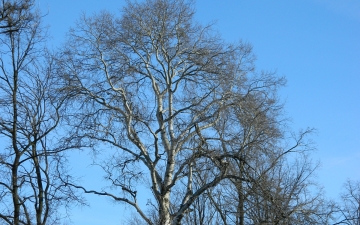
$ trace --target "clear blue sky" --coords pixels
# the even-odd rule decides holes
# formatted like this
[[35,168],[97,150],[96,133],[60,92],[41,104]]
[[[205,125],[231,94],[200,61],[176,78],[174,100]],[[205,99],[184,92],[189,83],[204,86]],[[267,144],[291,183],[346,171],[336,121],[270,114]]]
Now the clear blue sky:
[[[318,150],[313,155],[315,160],[321,160],[321,167],[318,171],[318,181],[324,185],[328,197],[336,197],[340,192],[342,185],[348,178],[360,181],[360,45],[360,0],[279,0],[275,1],[261,0],[200,0],[196,2],[197,20],[202,23],[217,21],[215,27],[225,40],[232,42],[241,39],[252,44],[257,57],[257,68],[261,70],[276,70],[278,75],[287,77],[288,83],[286,87],[281,90],[281,96],[286,102],[286,115],[292,118],[291,126],[295,130],[308,127],[316,128],[318,132],[312,137]],[[39,6],[43,12],[48,12],[48,16],[44,18],[46,24],[50,25],[50,33],[53,37],[51,45],[57,48],[65,39],[65,34],[83,11],[89,15],[104,9],[116,13],[126,1],[118,0],[39,0]],[[113,205],[112,201],[94,196],[89,198],[90,208],[77,209],[73,211],[73,224],[96,225],[101,224],[116,225],[121,224],[121,218],[128,215],[121,205]],[[88,167],[94,175],[85,177],[86,182],[95,187],[101,181],[96,170]],[[86,167],[86,162],[79,156],[73,160]]]

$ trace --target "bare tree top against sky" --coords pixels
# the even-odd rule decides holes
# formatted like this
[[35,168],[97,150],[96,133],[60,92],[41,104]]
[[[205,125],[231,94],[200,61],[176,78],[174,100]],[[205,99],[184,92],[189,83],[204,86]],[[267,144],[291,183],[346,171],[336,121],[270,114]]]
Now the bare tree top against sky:
[[[105,162],[96,162],[105,172],[105,178],[114,190],[92,190],[77,184],[69,184],[86,192],[107,196],[132,206],[146,224],[179,224],[197,198],[226,181],[260,184],[268,172],[290,153],[302,153],[312,148],[305,139],[310,130],[301,131],[297,136],[288,131],[282,113],[282,106],[277,97],[277,89],[285,84],[284,79],[273,73],[256,70],[251,46],[241,41],[235,44],[228,44],[213,30],[211,25],[203,26],[195,22],[192,1],[172,0],[148,0],[141,2],[127,2],[119,17],[107,12],[103,12],[90,16],[83,16],[69,33],[67,42],[61,58],[59,73],[64,78],[65,91],[73,93],[76,106],[72,120],[72,137],[84,143],[91,143],[96,154],[105,155]],[[146,207],[137,203],[145,187],[153,194]],[[223,224],[231,217],[238,218],[239,213],[224,216]],[[306,202],[301,209],[305,210]]]
[[[341,192],[340,187],[347,177],[358,179],[359,105],[358,97],[360,37],[360,3],[356,1],[317,0],[264,2],[248,1],[182,1],[170,0],[108,1],[104,4],[96,0],[59,1],[37,0],[0,0],[0,45],[1,49],[0,94],[0,221],[8,224],[51,223],[65,222],[61,204],[69,207],[80,200],[72,191],[76,190],[92,194],[83,195],[89,200],[90,208],[75,208],[71,218],[75,224],[170,224],[240,224],[355,224],[359,223],[358,196],[359,184],[355,181],[348,181]],[[45,42],[39,21],[39,14],[50,26],[50,34],[54,37],[52,42]],[[312,129],[293,132],[309,125],[318,129],[314,145],[306,138]],[[342,193],[339,203],[327,200],[324,190],[333,197]],[[52,54],[43,50],[44,44],[59,48]],[[83,179],[73,182],[69,170]],[[309,154],[314,147],[320,149],[314,154]],[[67,33],[66,44],[60,44]],[[289,81],[284,89],[285,82],[284,73]],[[315,162],[317,158],[321,158],[322,165]],[[318,183],[326,185],[323,190]],[[70,153],[64,150],[75,149]]]

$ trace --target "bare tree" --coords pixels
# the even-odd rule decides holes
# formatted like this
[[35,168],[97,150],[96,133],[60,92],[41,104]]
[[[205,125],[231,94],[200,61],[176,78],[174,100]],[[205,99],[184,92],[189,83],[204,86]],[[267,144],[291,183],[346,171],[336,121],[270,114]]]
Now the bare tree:
[[[282,123],[276,115],[282,111],[277,98],[277,89],[284,84],[284,78],[278,78],[272,73],[256,72],[251,46],[242,42],[235,44],[227,44],[212,30],[211,26],[200,26],[193,21],[194,12],[191,2],[180,0],[148,0],[141,3],[130,2],[123,8],[121,17],[117,18],[113,15],[105,12],[89,17],[83,16],[74,29],[70,30],[68,43],[59,61],[59,74],[64,80],[64,91],[73,95],[76,107],[71,121],[75,124],[71,135],[74,139],[88,142],[98,154],[108,155],[109,160],[99,163],[106,173],[106,178],[118,193],[107,190],[100,191],[92,190],[77,184],[68,184],[86,192],[109,197],[133,207],[147,224],[180,224],[183,217],[191,211],[191,206],[196,205],[199,198],[206,198],[206,194],[223,182],[230,179],[238,181],[251,182],[254,175],[258,176],[259,169],[241,153],[247,149],[259,149],[250,157],[258,157],[258,163],[265,157],[274,159],[262,161],[271,164],[277,161],[275,158],[296,150],[303,145],[305,132],[295,139],[294,143],[285,149],[282,133]],[[154,196],[149,201],[147,209],[139,203],[140,186],[146,186]],[[230,164],[244,165],[247,175],[232,172]],[[245,119],[237,120],[239,114]],[[237,148],[233,140],[238,140]],[[157,212],[150,215],[148,211]]]
[[360,182],[358,181],[354,181],[348,180],[344,185],[344,193],[342,193],[341,198],[342,200],[340,204],[339,203],[339,208],[338,213],[339,211],[338,222],[334,224],[360,225]]
[[62,183],[58,176],[65,174],[64,159],[62,152],[68,148],[58,145],[55,132],[61,120],[62,108],[66,99],[65,96],[61,96],[56,92],[58,85],[53,76],[53,70],[54,61],[50,54],[40,54],[44,49],[44,32],[41,27],[40,17],[33,7],[33,1],[27,0],[20,0],[16,1],[2,1],[0,8],[0,97],[0,139],[3,144],[0,150],[0,218],[1,224],[17,225],[22,224],[31,225],[59,224],[60,215],[57,211],[61,205],[69,203],[75,196],[72,191]]
[[[275,100],[268,95],[267,102],[259,100],[255,101],[240,102],[239,107],[235,114],[229,113],[218,128],[223,136],[221,141],[224,150],[237,153],[243,160],[229,160],[229,171],[235,177],[222,182],[216,188],[208,190],[208,201],[204,201],[202,206],[193,206],[195,212],[206,206],[210,214],[215,214],[214,218],[221,218],[221,222],[215,220],[205,223],[212,224],[235,224],[239,225],[250,224],[330,224],[334,211],[335,205],[325,200],[317,184],[313,182],[313,173],[317,167],[313,166],[306,154],[313,148],[310,143],[303,138],[306,133],[311,131],[300,132],[300,137],[291,138],[295,143],[296,148],[288,148],[283,142],[287,137],[284,120],[279,119],[282,107],[275,104]],[[195,221],[200,219],[200,215],[190,213],[186,216],[188,221]],[[203,175],[199,179],[203,179],[207,176]]]
[[269,171],[250,189],[250,193],[247,197],[247,207],[246,214],[252,223],[259,224],[331,224],[332,220],[332,216],[335,210],[335,206],[332,202],[325,200],[321,189],[313,179],[312,176],[316,168],[312,165],[307,156],[295,155],[296,159],[289,163],[287,159],[283,160]]

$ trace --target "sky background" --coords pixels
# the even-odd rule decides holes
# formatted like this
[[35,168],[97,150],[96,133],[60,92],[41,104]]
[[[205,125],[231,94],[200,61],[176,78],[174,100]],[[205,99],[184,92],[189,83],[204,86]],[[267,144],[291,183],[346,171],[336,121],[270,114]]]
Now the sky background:
[[[280,96],[285,102],[286,116],[291,118],[290,126],[295,130],[310,127],[318,130],[312,137],[317,150],[313,155],[313,161],[321,160],[321,166],[317,173],[317,181],[323,185],[327,196],[334,199],[340,194],[343,183],[348,179],[360,180],[360,72],[360,0],[276,0],[272,1],[264,0],[198,0],[195,5],[196,11],[196,20],[203,24],[217,22],[214,26],[226,41],[235,42],[241,39],[252,44],[257,58],[257,70],[277,71],[278,76],[286,76],[288,83],[280,92]],[[38,0],[39,7],[43,13],[49,13],[44,19],[45,24],[50,26],[49,32],[52,37],[49,45],[55,48],[60,47],[65,40],[65,34],[84,11],[87,15],[104,10],[120,14],[119,10],[126,2],[119,0]],[[111,200],[95,196],[87,196],[90,206],[72,210],[72,220],[75,225],[96,225],[100,224],[119,225],[124,217],[129,216],[122,205],[115,205]],[[95,188],[102,181],[98,169],[88,166],[89,162],[85,158],[82,152],[70,159],[73,164],[74,169],[83,168],[77,174],[84,170],[91,171],[92,176],[83,176],[83,182]]]

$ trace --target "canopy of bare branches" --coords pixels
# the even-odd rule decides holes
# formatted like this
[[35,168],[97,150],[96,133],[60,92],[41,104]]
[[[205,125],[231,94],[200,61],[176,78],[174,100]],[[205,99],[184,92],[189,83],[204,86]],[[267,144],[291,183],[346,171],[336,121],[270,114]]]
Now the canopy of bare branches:
[[[34,9],[34,0],[0,0],[0,141],[6,140],[5,148],[0,150],[0,224],[34,224],[41,225],[62,223],[59,209],[83,202],[76,191],[108,197],[127,206],[137,214],[128,224],[166,225],[195,224],[358,224],[359,184],[349,183],[343,197],[344,207],[325,199],[320,188],[313,178],[318,164],[312,162],[309,152],[314,149],[308,138],[311,128],[294,133],[288,125],[278,91],[285,83],[285,79],[272,72],[258,70],[255,66],[255,58],[251,45],[240,40],[236,43],[226,43],[211,25],[202,25],[195,22],[193,2],[185,0],[159,0],[129,1],[117,16],[105,11],[91,16],[83,15],[69,33],[67,42],[59,51],[50,54],[44,47],[45,38],[39,13]],[[66,159],[68,150],[90,150],[96,157],[94,163],[102,169],[105,175],[104,188],[97,191],[75,182],[67,169]],[[143,198],[147,198],[147,204],[141,204]]]
[[[66,92],[71,92],[81,110],[73,113],[73,121],[78,121],[74,127],[73,137],[83,142],[93,143],[96,152],[96,143],[101,142],[116,150],[112,153],[100,152],[111,155],[110,159],[102,166],[111,185],[123,193],[118,195],[103,192],[89,191],[85,187],[75,186],[88,192],[105,195],[133,206],[147,224],[178,224],[186,216],[191,216],[190,209],[200,198],[225,185],[231,193],[238,196],[247,195],[237,205],[238,210],[227,209],[230,213],[224,214],[224,210],[217,210],[222,220],[214,223],[226,223],[231,220],[245,222],[259,220],[273,222],[263,211],[263,200],[257,199],[260,212],[245,209],[259,191],[271,195],[272,190],[262,190],[263,185],[282,188],[285,179],[296,179],[282,171],[277,174],[278,167],[289,153],[295,152],[300,153],[310,149],[305,140],[309,130],[290,137],[282,115],[282,105],[277,96],[277,89],[285,84],[284,79],[268,72],[255,71],[254,56],[250,45],[240,41],[236,44],[227,44],[212,29],[211,25],[201,26],[193,20],[194,12],[191,2],[175,0],[150,0],[139,3],[131,2],[123,9],[120,18],[105,12],[89,17],[83,16],[70,33],[67,47],[59,61]],[[291,188],[297,189],[296,196],[301,195],[303,180],[295,180],[289,183],[289,196],[286,202],[286,212],[280,212],[287,221],[298,211],[293,204]],[[138,206],[139,186],[145,182],[153,194],[148,209]],[[300,178],[312,173],[311,165],[306,162],[304,171],[299,171]],[[301,210],[312,200],[304,199]],[[146,214],[148,210],[155,212],[155,216]],[[278,193],[282,198],[275,201],[284,201],[282,194]],[[268,204],[276,204],[267,199]]]

